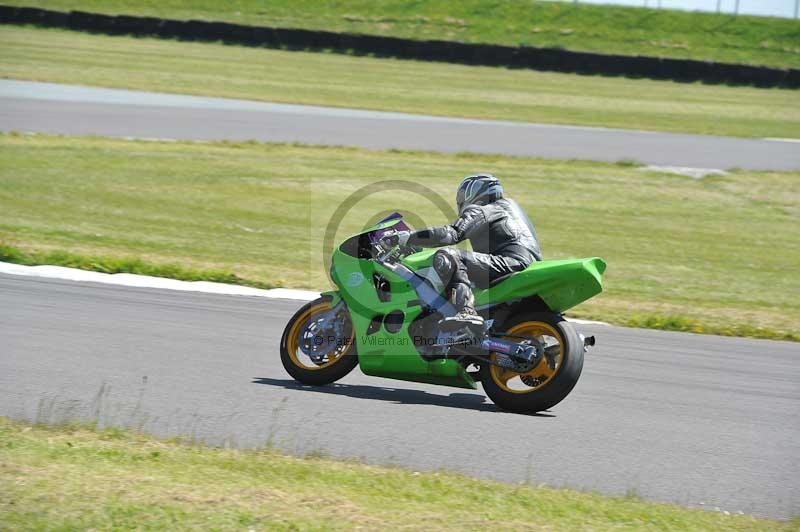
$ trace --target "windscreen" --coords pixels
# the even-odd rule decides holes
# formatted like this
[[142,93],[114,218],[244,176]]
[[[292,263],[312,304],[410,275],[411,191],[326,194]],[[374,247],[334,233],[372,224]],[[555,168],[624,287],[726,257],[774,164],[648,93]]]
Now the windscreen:
[[387,227],[373,231],[369,233],[370,242],[376,245],[385,234],[400,231],[410,231],[410,229],[406,223],[402,220],[402,216],[397,213],[397,217],[390,217],[384,220],[380,223],[393,219],[398,219],[397,223]]

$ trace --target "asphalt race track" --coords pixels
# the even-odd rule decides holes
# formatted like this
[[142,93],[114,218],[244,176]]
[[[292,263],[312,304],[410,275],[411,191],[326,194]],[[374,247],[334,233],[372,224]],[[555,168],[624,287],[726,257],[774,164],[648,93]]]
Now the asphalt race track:
[[800,145],[795,142],[650,132],[642,131],[448,118],[359,110],[317,107],[61,85],[0,79],[0,130],[64,134],[206,140],[248,140],[294,142],[319,144],[459,152],[464,151],[565,159],[584,159],[614,162],[625,159],[634,159],[648,164],[717,169],[739,168],[774,170],[800,169]]
[[301,302],[165,291],[0,274],[0,415],[52,423],[76,418],[136,427],[161,435],[186,435],[209,443],[253,447],[268,443],[296,454],[316,452],[417,469],[445,468],[512,482],[544,483],[620,495],[632,491],[648,499],[781,518],[800,514],[800,348],[799,344],[598,326],[581,326],[582,331],[597,334],[598,346],[588,354],[583,376],[572,395],[550,412],[531,417],[500,412],[478,392],[367,377],[356,370],[339,384],[317,389],[301,387],[290,380],[280,364],[277,347],[284,324]]
[[[303,303],[296,301],[164,291],[0,274],[0,415],[45,422],[76,419],[140,428],[160,436],[180,435],[217,445],[248,447],[271,445],[296,454],[319,453],[423,470],[443,468],[510,482],[543,483],[619,495],[632,492],[648,499],[783,519],[800,514],[800,344],[585,325],[580,330],[598,336],[598,346],[589,353],[581,382],[563,404],[535,417],[499,412],[482,393],[367,377],[357,370],[336,385],[316,389],[299,386],[286,375],[278,358],[278,342],[287,319]],[[703,168],[800,169],[800,145],[789,142],[421,116],[0,80],[0,130],[171,139],[284,141],[455,152],[464,151],[614,161],[631,158],[650,164]]]

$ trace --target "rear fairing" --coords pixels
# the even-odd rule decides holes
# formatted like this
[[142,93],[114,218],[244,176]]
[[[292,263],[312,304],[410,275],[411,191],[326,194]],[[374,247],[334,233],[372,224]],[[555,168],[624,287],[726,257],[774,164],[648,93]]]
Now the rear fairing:
[[474,290],[476,305],[483,306],[534,296],[541,298],[553,312],[563,312],[589,299],[602,291],[602,275],[607,265],[601,258],[592,258],[545,261],[535,262],[524,270],[490,288]]
[[[602,291],[602,275],[606,268],[605,262],[599,257],[578,259],[538,261],[507,279],[488,289],[474,289],[477,306],[487,306],[534,296],[539,296],[554,312],[563,312],[589,299]],[[408,267],[424,275],[432,266],[432,258],[436,249],[427,249],[407,257],[402,261]]]

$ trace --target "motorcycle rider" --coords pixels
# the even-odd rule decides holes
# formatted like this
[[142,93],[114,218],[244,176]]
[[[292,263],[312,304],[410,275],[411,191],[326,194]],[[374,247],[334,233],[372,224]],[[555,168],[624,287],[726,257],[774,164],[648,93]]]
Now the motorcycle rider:
[[[400,244],[425,247],[441,247],[434,255],[433,267],[446,287],[451,302],[456,310],[456,315],[444,319],[441,326],[446,329],[458,329],[464,326],[479,327],[483,325],[483,318],[475,311],[472,285],[486,289],[496,280],[525,269],[534,261],[543,260],[535,229],[527,216],[517,203],[504,197],[501,183],[494,175],[480,173],[465,177],[458,186],[456,199],[459,216],[452,224],[411,232],[407,231],[395,233],[392,239]],[[474,251],[466,251],[451,247],[443,247],[456,244],[468,238]]]

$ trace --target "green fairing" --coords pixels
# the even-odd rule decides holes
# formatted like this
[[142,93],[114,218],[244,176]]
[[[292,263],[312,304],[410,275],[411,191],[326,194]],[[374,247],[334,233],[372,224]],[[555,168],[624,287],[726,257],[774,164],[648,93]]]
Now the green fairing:
[[[452,360],[425,361],[418,352],[408,331],[408,326],[423,310],[419,304],[409,307],[409,302],[418,300],[417,294],[409,284],[395,274],[376,262],[357,259],[337,250],[333,258],[333,280],[340,288],[339,294],[348,306],[355,331],[356,345],[361,370],[366,374],[397,379],[475,389],[477,385],[460,364]],[[384,316],[393,311],[404,312],[405,319],[397,333],[390,333],[382,325],[372,334],[367,333],[374,317]],[[379,273],[388,280],[391,286],[392,297],[390,302],[379,301],[372,279],[373,273]]]
[[[355,331],[359,364],[364,374],[376,376],[474,389],[477,385],[461,365],[453,360],[426,361],[419,355],[407,328],[423,310],[416,292],[410,284],[376,261],[357,258],[346,253],[339,246],[333,254],[332,278],[340,290],[322,294],[332,297],[335,305],[341,298],[348,306]],[[475,289],[476,305],[481,306],[515,300],[538,295],[553,311],[562,312],[597,294],[602,291],[601,276],[606,266],[601,258],[581,259],[538,262],[487,290]],[[402,263],[413,270],[430,267],[435,250],[427,249],[403,258]],[[388,332],[382,323],[377,323],[369,330],[374,318],[381,318],[391,312],[403,312],[404,318],[397,333]],[[373,280],[376,273],[388,280],[391,287],[391,300],[385,303],[379,299]],[[393,225],[399,220],[393,220],[365,230],[362,234]]]
[[[596,257],[580,259],[556,260],[535,262],[526,269],[488,289],[474,289],[476,304],[480,306],[508,301],[538,295],[552,311],[563,312],[596,295],[602,291],[601,277],[606,268],[606,264],[602,259]],[[402,259],[403,264],[414,270],[431,266],[435,249],[427,249]]]
[[535,262],[526,269],[487,289],[474,291],[477,306],[508,301],[538,295],[552,311],[563,312],[602,292],[601,274],[606,270],[606,264],[602,259],[595,257],[580,259],[556,260]]

